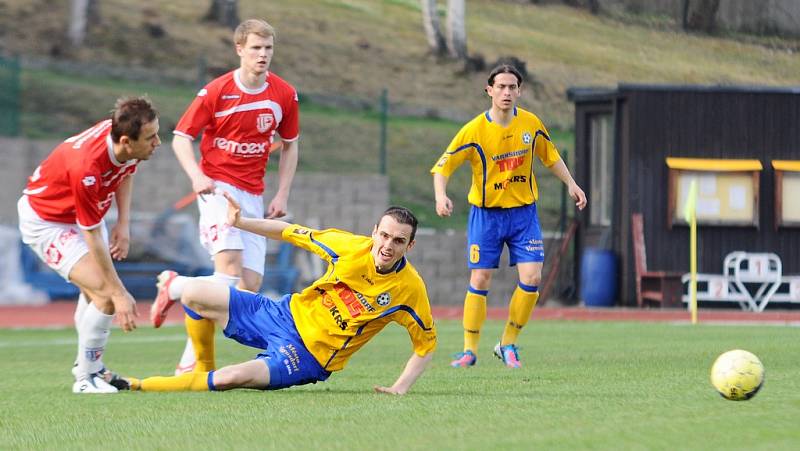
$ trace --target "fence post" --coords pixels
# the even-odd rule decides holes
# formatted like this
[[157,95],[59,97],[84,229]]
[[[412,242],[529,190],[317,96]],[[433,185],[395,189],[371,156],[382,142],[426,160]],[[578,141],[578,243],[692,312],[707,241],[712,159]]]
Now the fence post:
[[386,147],[387,141],[388,104],[388,89],[384,87],[380,99],[380,132],[379,155],[379,172],[382,176],[387,174],[387,151]]
[[197,61],[197,80],[196,82],[198,90],[202,89],[206,84],[206,77],[207,67],[206,60],[204,56],[200,56]]
[[21,107],[20,94],[21,92],[20,79],[21,66],[19,57],[6,58],[0,57],[0,135],[11,136],[18,136],[20,133],[20,123]]
[[[568,194],[566,185],[562,183],[561,186],[562,187],[560,219],[559,221],[560,227],[560,231],[562,238],[566,229],[567,219],[567,200]],[[562,159],[566,167],[568,168],[568,149],[564,148],[562,152]]]

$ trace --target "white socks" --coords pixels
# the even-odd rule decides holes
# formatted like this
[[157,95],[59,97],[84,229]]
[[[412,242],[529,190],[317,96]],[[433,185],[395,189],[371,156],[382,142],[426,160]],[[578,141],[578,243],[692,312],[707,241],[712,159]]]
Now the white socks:
[[113,319],[113,315],[107,315],[99,311],[94,304],[88,304],[85,308],[77,328],[78,330],[78,336],[77,377],[80,378],[93,373],[99,372],[104,366],[102,361],[102,357],[110,334],[110,327]]
[[[183,373],[185,369],[193,368],[196,361],[195,354],[191,339],[187,338],[186,346],[177,367],[176,374],[179,372]],[[225,284],[232,287],[238,283],[239,277],[232,276],[216,271],[213,275],[196,277],[195,279],[208,281],[218,283]],[[179,299],[187,282],[194,278],[178,276],[171,282],[168,295],[172,299]]]
[[[81,320],[85,311],[89,304],[89,302],[83,292],[80,292],[76,307],[74,314],[74,322],[75,328],[80,337],[80,327]],[[79,344],[78,347],[75,362],[77,366],[78,359],[81,352],[80,349],[81,349]]]

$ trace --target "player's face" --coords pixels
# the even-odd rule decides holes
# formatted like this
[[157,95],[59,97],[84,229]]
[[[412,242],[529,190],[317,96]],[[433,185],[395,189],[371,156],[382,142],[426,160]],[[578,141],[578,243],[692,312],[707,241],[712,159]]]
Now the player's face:
[[245,45],[236,45],[237,53],[240,57],[241,65],[242,69],[248,72],[258,74],[263,74],[267,72],[273,55],[274,47],[274,37],[272,36],[265,38],[252,33],[247,36]]
[[495,76],[494,85],[486,87],[487,92],[492,99],[493,106],[502,111],[506,111],[514,107],[521,92],[516,76],[509,73],[500,73]]
[[140,160],[147,160],[152,156],[156,149],[161,143],[158,133],[159,129],[159,122],[158,118],[142,126],[138,140],[127,139],[124,143],[129,147],[129,154],[132,158]]
[[414,242],[410,240],[412,229],[410,225],[400,223],[390,216],[383,216],[378,225],[375,226],[372,235],[373,240],[372,253],[378,271],[387,271],[391,269],[409,249],[413,247]]

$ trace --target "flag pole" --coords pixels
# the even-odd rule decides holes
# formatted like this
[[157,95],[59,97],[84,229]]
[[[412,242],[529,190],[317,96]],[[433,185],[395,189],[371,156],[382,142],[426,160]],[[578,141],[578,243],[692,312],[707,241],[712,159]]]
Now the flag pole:
[[684,217],[689,224],[690,228],[690,280],[689,289],[690,301],[691,323],[696,325],[698,321],[697,308],[697,229],[696,206],[698,188],[696,179],[693,179],[690,185],[684,211]]

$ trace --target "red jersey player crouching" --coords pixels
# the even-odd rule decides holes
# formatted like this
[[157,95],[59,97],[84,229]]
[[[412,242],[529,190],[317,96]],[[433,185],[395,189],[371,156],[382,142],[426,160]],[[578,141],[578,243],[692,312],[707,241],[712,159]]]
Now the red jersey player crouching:
[[[343,369],[350,357],[392,321],[398,323],[408,331],[414,351],[398,379],[389,387],[375,386],[378,393],[405,394],[423,372],[432,357],[437,340],[424,282],[404,254],[413,247],[417,221],[410,211],[401,207],[391,207],[382,214],[369,238],[334,229],[318,231],[276,220],[241,217],[240,207],[231,196],[225,193],[230,203],[229,223],[243,230],[278,240],[283,240],[314,253],[329,263],[325,274],[301,292],[285,296],[276,302],[258,294],[195,278],[178,276],[172,271],[159,289],[173,302],[179,298],[191,321],[212,320],[224,328],[224,334],[242,344],[264,350],[252,360],[210,371],[197,371],[176,376],[139,379],[129,378],[130,389],[146,391],[206,391],[239,388],[276,389],[326,380],[332,372]],[[187,325],[187,329],[197,348],[213,347],[213,330],[199,331]]]
[[[118,100],[110,118],[63,142],[35,170],[18,202],[19,226],[23,241],[51,268],[68,281],[78,286],[80,294],[74,318],[78,336],[78,351],[73,373],[76,380],[73,386],[74,393],[112,393],[127,387],[127,383],[106,369],[102,361],[112,319],[116,315],[123,330],[130,331],[135,328],[136,302],[121,283],[111,259],[124,260],[129,250],[129,223],[133,175],[140,161],[149,159],[160,144],[158,114],[146,98],[126,98]],[[109,238],[103,218],[115,200],[118,208],[118,219]]]
[[[200,195],[199,208],[200,213],[199,226],[201,242],[214,260],[214,274],[206,279],[252,291],[260,291],[266,254],[266,239],[262,236],[230,227],[225,221],[227,206],[225,199],[217,192],[217,187],[231,194],[241,206],[243,217],[264,218],[263,181],[273,142],[278,134],[284,143],[280,156],[277,192],[269,204],[265,217],[276,218],[286,215],[288,197],[298,160],[299,117],[297,93],[293,87],[274,73],[268,71],[273,55],[275,31],[266,21],[251,19],[239,24],[234,33],[235,50],[240,58],[240,67],[212,81],[199,92],[174,130],[173,148],[180,163],[191,180],[194,191]],[[175,374],[193,370],[196,363],[209,356],[197,356],[189,340]],[[167,303],[157,301],[151,310],[151,321],[158,328],[166,316]],[[196,160],[192,142],[202,131],[200,164]],[[213,328],[213,322],[206,325]]]

